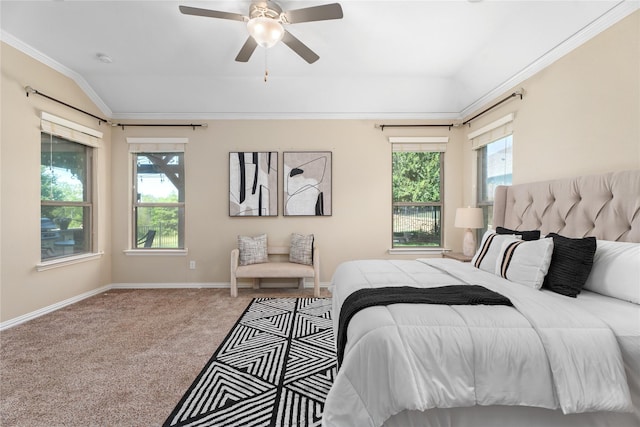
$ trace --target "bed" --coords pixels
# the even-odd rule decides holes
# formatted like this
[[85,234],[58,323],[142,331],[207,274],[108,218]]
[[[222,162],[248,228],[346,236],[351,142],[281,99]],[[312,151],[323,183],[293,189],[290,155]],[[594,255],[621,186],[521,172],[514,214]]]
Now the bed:
[[[339,370],[325,403],[323,425],[327,427],[410,426],[640,426],[640,170],[636,170],[497,188],[494,207],[494,229],[486,233],[471,264],[437,257],[412,260],[362,260],[345,262],[337,268],[332,279],[333,331],[338,338]],[[419,303],[397,299],[403,286],[432,296],[433,290],[477,288],[506,297],[509,304]],[[384,297],[380,305],[366,303],[369,288]],[[540,239],[524,233],[540,231]]]

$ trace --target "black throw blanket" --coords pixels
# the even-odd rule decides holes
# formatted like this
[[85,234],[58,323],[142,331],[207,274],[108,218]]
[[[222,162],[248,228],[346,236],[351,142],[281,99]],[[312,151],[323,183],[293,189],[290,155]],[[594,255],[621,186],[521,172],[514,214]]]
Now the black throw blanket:
[[511,301],[506,297],[479,285],[451,285],[442,287],[420,288],[404,286],[397,287],[366,288],[357,290],[346,298],[340,310],[337,341],[337,353],[338,367],[342,364],[347,338],[347,326],[352,317],[358,312],[367,307],[400,303],[440,304],[447,305],[505,305],[512,306]]

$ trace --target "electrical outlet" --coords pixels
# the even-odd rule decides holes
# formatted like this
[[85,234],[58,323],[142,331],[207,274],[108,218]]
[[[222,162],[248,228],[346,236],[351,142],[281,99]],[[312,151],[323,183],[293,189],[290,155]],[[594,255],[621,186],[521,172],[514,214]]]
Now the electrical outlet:
[[196,269],[196,262],[195,260],[191,260],[189,263],[189,269],[194,270]]

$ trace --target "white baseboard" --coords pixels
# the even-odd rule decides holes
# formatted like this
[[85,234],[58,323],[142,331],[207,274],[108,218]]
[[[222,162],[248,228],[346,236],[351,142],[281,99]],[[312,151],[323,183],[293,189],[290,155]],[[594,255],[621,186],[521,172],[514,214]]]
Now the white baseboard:
[[[230,282],[189,282],[187,283],[113,283],[59,302],[12,319],[0,323],[0,331],[10,328],[55,311],[85,299],[113,289],[169,289],[190,288],[201,289],[206,288],[219,289],[230,288]],[[238,288],[248,288],[252,287],[251,283],[239,283]],[[329,287],[330,283],[320,283],[321,288]],[[313,288],[313,283],[305,283],[305,288]]]
[[46,314],[50,313],[85,299],[102,293],[111,289],[111,285],[105,285],[105,286],[98,288],[59,302],[15,318],[9,320],[4,322],[0,323],[0,331],[13,327]]
[[[186,288],[201,289],[205,288],[220,289],[230,288],[230,282],[186,282],[184,283],[114,283],[110,285],[109,289],[173,289]],[[251,288],[252,284],[249,282],[238,283],[238,288]],[[280,287],[285,288],[285,286],[281,286],[265,283],[264,288],[276,289]],[[313,283],[311,282],[305,282],[305,289],[313,289]],[[331,283],[320,283],[320,288],[328,288]]]
[[191,288],[195,289],[208,288],[230,288],[230,282],[186,282],[184,283],[114,283],[110,285],[110,289],[177,289],[182,288],[186,289]]

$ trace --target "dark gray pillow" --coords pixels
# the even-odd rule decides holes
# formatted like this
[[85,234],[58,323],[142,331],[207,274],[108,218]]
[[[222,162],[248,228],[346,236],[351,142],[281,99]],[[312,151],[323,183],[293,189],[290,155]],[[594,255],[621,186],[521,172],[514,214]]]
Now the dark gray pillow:
[[596,237],[576,238],[568,238],[555,233],[549,233],[546,238],[552,238],[554,243],[554,248],[550,266],[542,286],[557,293],[571,297],[576,297],[581,291],[592,269],[594,256],[596,249]]
[[498,226],[496,229],[497,234],[511,234],[521,236],[522,240],[527,241],[538,240],[540,237],[540,230],[521,231],[517,230],[512,230],[502,227]]

